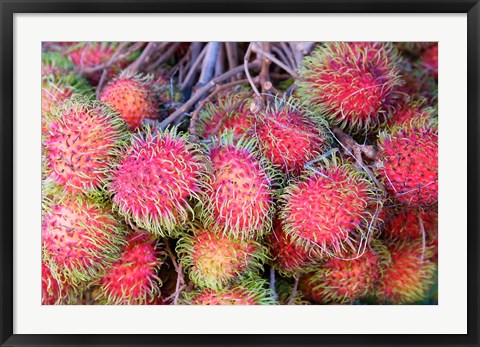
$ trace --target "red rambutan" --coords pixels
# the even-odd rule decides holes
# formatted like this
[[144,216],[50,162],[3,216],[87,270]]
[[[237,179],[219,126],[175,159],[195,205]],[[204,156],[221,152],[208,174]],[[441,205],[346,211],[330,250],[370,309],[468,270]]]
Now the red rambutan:
[[437,266],[432,260],[434,251],[432,246],[424,247],[422,240],[408,241],[400,241],[392,242],[388,247],[390,254],[390,260],[387,265],[383,268],[380,282],[376,289],[376,296],[380,303],[395,304],[413,304],[425,300],[436,281]]
[[393,128],[390,132],[384,132],[380,136],[378,157],[379,161],[377,170],[388,191],[401,203],[411,206],[427,206],[436,204],[438,200],[438,133],[433,119],[417,119]]
[[63,197],[63,201],[53,201],[44,206],[44,215],[42,221],[42,242],[44,255],[51,269],[67,282],[75,286],[82,282],[87,282],[95,279],[102,275],[107,268],[117,259],[125,232],[110,212],[109,208],[94,202],[71,197]]
[[52,273],[48,265],[42,262],[42,305],[52,305],[60,303],[62,299],[62,287],[61,283]]
[[227,237],[227,236],[204,229],[196,229],[194,235],[184,235],[178,242],[176,249],[180,257],[180,261],[184,268],[188,270],[190,280],[196,285],[202,288],[209,288],[217,290],[222,288],[233,281],[251,274],[258,273],[267,257],[265,249],[260,244],[253,240],[241,240]]
[[151,86],[151,76],[142,77],[141,75],[135,76],[122,75],[109,83],[102,91],[100,96],[100,100],[109,104],[115,110],[119,112],[121,116],[127,123],[132,131],[141,125],[142,121],[146,118],[153,119],[157,116],[158,110],[158,106],[155,100],[155,95]]
[[321,257],[315,251],[315,249],[306,250],[295,242],[293,238],[284,231],[280,220],[276,220],[274,223],[274,231],[267,237],[266,242],[269,246],[272,257],[274,267],[283,275],[289,277],[302,273],[309,270],[319,262]]
[[308,250],[313,249],[321,254],[325,253],[330,256],[341,253],[345,246],[354,249],[353,241],[368,234],[372,218],[370,210],[379,203],[373,190],[373,185],[363,171],[358,171],[349,164],[340,162],[339,158],[334,156],[331,161],[324,160],[324,165],[311,174],[307,175],[286,188],[281,198],[281,208],[280,215],[283,222],[285,232],[298,244]]
[[224,96],[220,96],[217,101],[206,104],[204,109],[199,113],[199,120],[197,128],[197,132],[201,138],[207,139],[213,136],[217,136],[227,131],[233,131],[235,137],[241,137],[252,128],[255,119],[249,109],[248,101],[241,92],[234,92]]
[[438,225],[438,216],[436,212],[429,211],[425,212],[421,212],[409,209],[409,210],[402,211],[392,216],[386,223],[384,229],[384,235],[391,239],[422,239],[422,232],[419,218],[421,218],[425,232],[427,238],[436,237]]
[[[103,69],[98,69],[94,71],[89,71],[87,70],[101,65],[107,63],[118,48],[118,43],[108,42],[83,42],[79,43],[71,43],[67,50],[70,59],[91,83],[96,86],[99,82],[102,75]],[[127,66],[129,57],[124,58],[107,68],[107,77],[111,77],[118,73]]]
[[49,177],[67,193],[78,194],[89,194],[102,189],[110,177],[111,170],[117,159],[118,151],[126,140],[127,130],[123,121],[111,110],[98,102],[80,98],[66,101],[51,111],[46,120],[46,132],[43,143],[47,160],[46,167]]
[[438,44],[435,44],[427,49],[420,55],[419,60],[420,65],[424,67],[430,74],[430,75],[436,79],[438,79]]
[[271,223],[273,208],[272,186],[275,175],[268,161],[263,158],[258,158],[255,139],[247,140],[244,136],[234,144],[233,135],[231,132],[222,135],[218,141],[215,138],[209,151],[213,168],[212,189],[207,192],[208,196],[201,217],[207,227],[217,232],[222,232],[226,235],[243,239],[260,237],[271,228]]
[[152,236],[140,232],[136,232],[128,237],[119,260],[112,264],[103,277],[98,280],[99,290],[100,295],[97,299],[102,303],[108,304],[135,305],[149,304],[155,302],[160,293],[161,280],[158,276],[159,269],[163,262],[160,257],[161,253],[158,249],[157,241],[152,240]]
[[260,149],[265,157],[269,159],[275,167],[279,168],[285,173],[290,173],[297,175],[303,170],[306,163],[322,154],[326,148],[327,140],[319,125],[312,120],[294,99],[288,99],[283,107],[275,106],[268,109],[260,114],[255,125],[255,132],[258,139]]
[[188,135],[178,135],[175,128],[164,131],[155,128],[145,127],[142,131],[132,136],[130,145],[123,151],[122,158],[116,170],[109,190],[113,195],[113,203],[120,214],[126,217],[127,221],[160,236],[172,236],[178,232],[178,228],[190,219],[189,214],[193,214],[193,210],[189,204],[191,197],[198,202],[206,184],[209,169],[208,158],[201,153],[199,146],[188,141]]
[[353,255],[351,259],[343,259],[333,258],[318,267],[318,269],[303,276],[300,282],[300,287],[304,295],[309,299],[317,303],[326,304],[330,303],[339,304],[351,304],[373,292],[374,287],[380,277],[380,265],[388,253],[386,247],[376,241],[371,249],[367,248],[363,254]]
[[247,279],[236,285],[220,290],[208,289],[198,292],[190,293],[186,294],[186,302],[192,305],[270,305],[275,303],[270,290],[266,289],[267,284],[266,281],[260,278],[256,278],[254,279]]
[[299,95],[317,111],[324,115],[327,119],[331,123],[352,132],[366,131],[386,121],[394,110],[396,94],[394,89],[401,84],[398,66],[399,57],[396,49],[391,43],[371,42],[327,42],[315,49],[310,56],[306,57],[300,70]]

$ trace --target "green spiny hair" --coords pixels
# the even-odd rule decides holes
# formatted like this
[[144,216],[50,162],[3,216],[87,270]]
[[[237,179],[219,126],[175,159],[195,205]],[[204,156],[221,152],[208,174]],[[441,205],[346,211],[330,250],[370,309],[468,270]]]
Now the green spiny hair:
[[[365,133],[373,128],[386,122],[394,111],[396,100],[399,95],[396,89],[403,84],[398,65],[401,59],[395,47],[390,43],[362,43],[328,42],[317,47],[310,56],[305,57],[299,69],[300,79],[297,83],[299,88],[298,93],[302,99],[311,104],[311,108],[326,118],[330,124],[347,130],[352,133]],[[367,90],[376,87],[382,95],[378,96],[378,100],[373,100],[369,94],[362,96]],[[373,79],[368,83],[375,83],[370,86],[362,87],[358,86],[360,76]],[[369,56],[374,46],[378,51],[375,55]],[[372,68],[375,72],[383,75],[376,77],[371,75]],[[359,95],[364,98],[357,101]],[[372,67],[373,62],[378,65]],[[362,73],[361,69],[368,69]]]
[[[306,250],[315,250],[318,254],[330,257],[338,257],[347,252],[356,251],[375,230],[377,226],[374,222],[382,206],[382,199],[379,199],[378,192],[367,172],[356,169],[352,163],[345,162],[337,156],[334,151],[330,159],[323,156],[316,162],[315,167],[311,166],[304,174],[296,179],[290,181],[290,184],[284,189],[279,202],[280,209],[279,214],[284,223],[284,229],[287,235],[291,236],[292,240],[298,245]],[[360,200],[366,206],[362,213],[354,216],[359,218],[360,222],[353,230],[343,230],[340,238],[337,234],[332,240],[331,246],[324,240],[318,240],[317,236],[314,230],[318,228],[318,224],[312,225],[308,228],[312,239],[307,238],[301,235],[302,230],[298,229],[298,220],[292,220],[293,212],[290,200],[298,193],[303,192],[300,186],[305,185],[312,180],[316,180],[325,179],[325,180],[335,182],[328,174],[335,174],[341,172],[360,186],[365,197]],[[313,211],[305,211],[304,207],[302,209],[307,215],[300,219],[306,223],[314,223],[310,220],[315,216],[323,216],[324,212],[313,215],[309,214]],[[328,232],[331,225],[325,226]],[[319,193],[321,192],[312,191],[309,196],[314,193]],[[316,204],[310,208],[317,208]],[[338,192],[343,194],[343,189]],[[322,229],[321,233],[326,232]],[[307,189],[313,189],[311,186]]]
[[[264,195],[270,196],[266,201],[262,201],[253,199],[248,202],[248,206],[243,205],[243,213],[247,207],[260,209],[256,215],[249,215],[247,220],[239,215],[234,214],[235,205],[232,199],[236,199],[236,196],[226,196],[224,201],[219,201],[219,191],[223,188],[219,186],[216,192],[215,190],[216,180],[215,176],[230,174],[231,167],[219,162],[217,169],[212,161],[213,168],[212,185],[207,194],[207,198],[205,203],[199,214],[200,219],[206,227],[222,234],[243,239],[258,238],[271,230],[273,213],[275,208],[273,198],[275,193],[275,189],[279,184],[281,176],[278,171],[274,169],[269,160],[263,157],[258,150],[257,140],[246,135],[243,136],[239,139],[234,139],[233,133],[228,131],[223,133],[218,137],[212,138],[209,148],[209,152],[210,156],[214,155],[216,151],[231,151],[235,156],[240,155],[246,157],[242,159],[251,160],[247,163],[252,165],[250,172],[255,169],[259,171],[257,176],[252,178],[263,182],[260,187],[264,189]],[[221,213],[225,209],[230,209],[228,216],[224,217],[216,217],[215,213]],[[232,184],[237,184],[236,179],[241,180],[238,176],[232,173],[235,176],[228,181]],[[238,191],[232,192],[230,192],[237,195]],[[261,193],[257,191],[257,197]],[[248,189],[243,187],[241,189]]]
[[[188,272],[190,280],[197,286],[201,288],[210,288],[215,290],[219,290],[231,283],[252,274],[257,274],[263,269],[263,265],[268,258],[268,250],[260,243],[254,240],[245,240],[230,238],[203,228],[198,225],[194,226],[192,224],[193,234],[185,233],[177,244],[176,250],[182,265]],[[202,254],[202,250],[207,253]]]
[[[128,129],[125,123],[118,114],[101,102],[78,96],[72,98],[53,108],[52,112],[45,114],[45,123],[48,130],[43,139],[43,149],[45,161],[45,172],[48,177],[46,181],[52,181],[44,187],[59,195],[66,194],[82,194],[92,197],[100,197],[106,194],[106,190],[122,150],[128,139]],[[70,168],[71,173],[65,173],[66,168]],[[84,142],[78,144],[79,139]],[[54,168],[58,165],[59,171]],[[87,117],[83,120],[79,117]]]
[[[44,197],[42,204],[43,213],[42,220],[42,250],[43,258],[49,265],[52,270],[73,287],[83,289],[85,284],[103,275],[110,265],[118,259],[127,231],[123,224],[118,223],[117,218],[110,212],[111,208],[107,203],[103,204],[78,196]],[[70,242],[56,246],[57,242],[64,243],[65,237],[72,238]],[[55,222],[56,218],[62,220],[64,224],[59,221]],[[66,249],[67,245],[71,250]],[[79,243],[83,247],[78,247]]]
[[[221,290],[216,291],[212,289],[196,290],[192,292],[183,292],[182,304],[193,304],[216,305],[272,305],[276,304],[273,293],[268,287],[268,282],[262,278],[256,276],[252,276]],[[203,299],[202,302],[196,302],[196,300],[200,300]]]
[[[117,167],[111,184],[108,189],[112,197],[115,211],[125,218],[130,225],[139,227],[161,237],[178,237],[182,232],[187,221],[195,219],[195,209],[201,210],[205,197],[205,193],[210,188],[211,168],[210,163],[201,146],[189,140],[189,133],[179,133],[175,126],[164,130],[146,125],[130,135],[129,145],[121,151],[122,159]],[[181,201],[174,195],[173,188],[164,187],[160,193],[160,177],[148,171],[149,178],[155,181],[151,187],[143,186],[139,180],[144,173],[131,171],[135,166],[139,165],[139,161],[147,150],[152,150],[151,160],[157,158],[161,149],[158,143],[176,142],[179,146],[182,155],[190,155],[191,163],[180,162],[178,157],[167,163],[174,165],[178,164],[182,166],[165,175],[168,179],[174,173],[187,173],[193,175],[189,180],[191,184],[194,175],[194,187],[187,187],[185,181],[172,183],[178,191],[185,188],[189,195],[186,201]],[[144,200],[146,192],[157,191],[159,196],[148,197],[148,200]],[[171,209],[162,214],[161,208],[168,203],[173,205]],[[163,156],[171,153],[162,152]],[[127,197],[132,204],[126,202]],[[186,167],[190,164],[190,170]],[[135,188],[137,192],[132,193]],[[143,167],[144,170],[150,169]]]

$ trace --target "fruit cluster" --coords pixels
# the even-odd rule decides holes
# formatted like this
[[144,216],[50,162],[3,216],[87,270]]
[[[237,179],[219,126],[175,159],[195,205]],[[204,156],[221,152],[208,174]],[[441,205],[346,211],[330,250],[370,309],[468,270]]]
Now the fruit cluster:
[[[433,43],[332,42],[274,46],[268,56],[265,51],[273,45],[258,43],[227,45],[211,65],[213,51],[207,42],[203,55],[195,54],[195,44],[83,42],[44,43],[42,62],[42,304],[118,304],[139,305],[198,304],[202,305],[303,304],[412,304],[436,302],[438,250],[438,128],[437,113],[438,47]],[[232,49],[249,57],[253,51],[258,59],[243,70],[230,66]],[[259,71],[259,76],[251,78],[250,71]],[[287,47],[299,48],[295,51],[281,51]]]

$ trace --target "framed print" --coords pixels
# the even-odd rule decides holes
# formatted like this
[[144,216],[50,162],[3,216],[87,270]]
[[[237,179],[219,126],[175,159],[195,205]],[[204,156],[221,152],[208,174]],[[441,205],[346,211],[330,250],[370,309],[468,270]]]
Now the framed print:
[[2,226],[2,344],[8,346],[35,345],[376,345],[380,344],[478,346],[478,237],[477,233],[478,121],[478,2],[303,1],[209,2],[178,1],[128,2],[2,1]]

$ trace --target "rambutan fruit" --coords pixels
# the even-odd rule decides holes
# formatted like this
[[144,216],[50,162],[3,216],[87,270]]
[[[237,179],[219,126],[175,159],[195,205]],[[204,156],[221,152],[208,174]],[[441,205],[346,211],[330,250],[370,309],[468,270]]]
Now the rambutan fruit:
[[333,257],[315,270],[303,276],[300,282],[300,287],[304,295],[309,299],[317,303],[326,304],[351,304],[363,297],[372,293],[381,275],[380,270],[380,264],[388,259],[388,251],[384,245],[377,241],[375,241],[371,248],[367,247],[364,252],[358,255],[352,253],[351,258],[342,259]]
[[395,89],[402,84],[397,65],[400,59],[397,51],[391,43],[371,42],[327,42],[315,49],[310,56],[305,57],[299,72],[301,79],[298,83],[299,89],[298,93],[306,103],[310,103],[313,109],[323,115],[332,124],[353,133],[365,132],[386,121],[391,115],[394,110],[396,95]]
[[432,46],[423,51],[419,58],[419,64],[425,68],[430,74],[433,77],[437,80],[438,78],[438,44],[436,44]]
[[93,95],[93,91],[87,81],[73,72],[74,66],[70,61],[57,52],[42,53],[42,114],[51,110],[53,106],[60,103],[69,98],[74,94],[78,94],[86,96]]
[[436,237],[438,225],[438,216],[436,212],[432,211],[423,212],[410,209],[407,209],[395,214],[386,222],[383,233],[387,237],[391,239],[422,239],[422,229],[420,225],[420,217],[422,222],[426,238]]
[[[98,85],[102,75],[103,69],[99,69],[94,71],[89,71],[87,70],[108,62],[118,48],[118,43],[110,42],[82,42],[78,43],[70,43],[70,45],[67,49],[67,53],[71,60],[79,70],[90,82],[94,86]],[[122,69],[126,68],[131,57],[127,57],[121,60],[107,68],[107,77],[110,78],[121,71]]]
[[96,299],[105,304],[138,305],[149,304],[155,302],[160,293],[161,280],[158,276],[159,269],[163,262],[161,258],[161,252],[159,249],[158,241],[152,239],[152,236],[141,232],[135,232],[128,237],[124,246],[119,260],[112,264],[104,276],[97,280],[100,290],[98,291],[100,295]]
[[50,177],[64,192],[74,194],[90,194],[100,191],[109,179],[112,169],[117,159],[118,151],[123,145],[127,137],[127,131],[126,126],[119,116],[110,109],[98,102],[81,98],[68,99],[49,113],[46,122],[47,131],[44,137],[43,143],[46,153],[46,169]]
[[273,201],[272,188],[276,176],[268,160],[257,156],[258,152],[255,139],[248,139],[244,136],[234,143],[232,132],[223,133],[219,139],[213,138],[209,153],[213,169],[211,188],[207,193],[207,199],[201,214],[201,218],[207,228],[231,237],[244,239],[261,237],[266,231],[270,230],[273,210]]
[[437,279],[437,265],[431,260],[434,252],[433,247],[429,246],[424,247],[422,240],[408,241],[393,241],[388,247],[390,254],[390,261],[383,269],[379,284],[376,289],[376,297],[380,303],[393,304],[413,304],[425,300],[428,296]]
[[298,175],[303,170],[306,163],[322,154],[327,147],[327,139],[319,122],[316,122],[307,115],[298,102],[291,98],[284,102],[284,106],[277,105],[267,108],[266,112],[262,112],[258,115],[255,127],[255,133],[258,139],[260,149],[265,157],[269,159],[275,167],[288,174]]
[[209,169],[208,157],[204,156],[199,146],[188,141],[188,134],[180,135],[175,128],[164,131],[147,126],[137,133],[131,135],[130,145],[125,148],[121,154],[122,158],[115,172],[109,190],[113,195],[112,199],[116,209],[128,222],[159,236],[172,236],[178,234],[179,228],[193,217],[193,210],[189,203],[192,199],[197,202],[202,201],[201,195],[207,185]]
[[428,120],[431,118],[435,117],[435,110],[428,106],[428,102],[427,99],[422,97],[413,99],[414,98],[406,97],[403,101],[399,102],[393,116],[389,119],[388,124],[389,127],[393,127],[404,123],[408,123],[413,120],[421,118]]
[[276,269],[283,275],[287,277],[294,276],[307,271],[316,265],[320,261],[321,257],[313,248],[306,250],[293,239],[291,235],[287,234],[283,229],[282,224],[280,220],[275,220],[273,232],[267,236],[265,243],[269,246],[272,259],[272,265]]
[[415,56],[417,56],[423,51],[436,44],[433,42],[397,42],[396,45],[397,48],[402,51],[407,52]]
[[267,282],[260,278],[252,278],[227,288],[221,290],[205,289],[202,291],[185,294],[185,302],[192,305],[271,305],[276,303],[269,289],[267,289]]
[[222,289],[229,283],[251,274],[256,274],[262,269],[263,265],[267,258],[266,249],[259,243],[253,240],[244,240],[231,238],[219,233],[215,233],[210,230],[202,228],[197,228],[193,235],[186,234],[178,241],[176,249],[182,265],[188,271],[190,280],[197,286],[201,288]]
[[100,97],[101,101],[109,104],[113,109],[117,111],[133,131],[140,126],[144,118],[153,119],[157,116],[158,110],[158,106],[155,100],[155,96],[151,86],[152,81],[150,75],[144,76],[140,75],[132,76],[127,74],[123,74],[111,81],[102,91]]
[[117,221],[111,213],[108,207],[96,202],[76,197],[63,196],[61,200],[59,199],[45,203],[42,221],[42,243],[44,255],[52,271],[54,271],[69,284],[76,286],[81,283],[91,281],[104,274],[105,270],[117,259],[125,233],[124,229]]
[[62,297],[62,285],[60,281],[53,275],[48,265],[44,262],[42,262],[42,305],[52,305],[56,304],[61,303]]
[[253,114],[249,111],[248,99],[245,99],[243,93],[232,93],[221,96],[214,102],[207,103],[199,115],[199,121],[197,125],[197,132],[201,138],[208,139],[213,136],[217,136],[227,131],[233,131],[235,137],[241,137],[251,129],[254,123],[254,119]]
[[385,131],[380,134],[377,171],[387,190],[391,194],[401,203],[414,207],[435,205],[438,200],[438,131],[432,119],[419,118],[395,127],[389,132]]
[[316,168],[313,173],[307,173],[302,178],[286,187],[280,199],[281,206],[280,214],[285,232],[300,246],[307,250],[313,249],[322,255],[332,256],[341,253],[345,248],[354,249],[354,241],[366,235],[371,231],[373,214],[371,211],[381,203],[375,193],[373,184],[369,179],[365,172],[356,170],[351,164],[341,161],[335,154],[331,160],[324,159],[323,164]]

